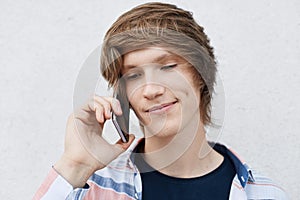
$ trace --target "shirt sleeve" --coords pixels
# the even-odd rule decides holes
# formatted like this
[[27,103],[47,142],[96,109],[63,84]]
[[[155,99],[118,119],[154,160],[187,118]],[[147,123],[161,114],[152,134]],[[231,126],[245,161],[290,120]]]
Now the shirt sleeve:
[[70,184],[52,168],[44,181],[38,190],[33,198],[33,200],[54,200],[52,199],[59,200],[82,200],[84,197],[89,188],[88,186],[83,188],[79,188],[73,189],[72,185]]

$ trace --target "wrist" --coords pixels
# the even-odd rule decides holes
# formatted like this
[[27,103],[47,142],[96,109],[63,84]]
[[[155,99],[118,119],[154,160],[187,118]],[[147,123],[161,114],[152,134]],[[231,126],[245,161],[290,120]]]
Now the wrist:
[[80,188],[84,187],[89,177],[97,170],[92,167],[83,163],[80,163],[68,158],[67,156],[63,155],[57,162],[53,167],[55,171],[59,174],[68,182],[72,185],[74,189],[76,188]]

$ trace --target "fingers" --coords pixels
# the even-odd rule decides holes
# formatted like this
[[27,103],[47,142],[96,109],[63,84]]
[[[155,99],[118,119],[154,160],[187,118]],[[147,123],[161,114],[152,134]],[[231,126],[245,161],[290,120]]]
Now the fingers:
[[111,112],[113,111],[116,115],[120,115],[122,114],[121,105],[120,107],[120,102],[116,99],[112,97],[104,97],[96,96],[95,94],[94,99],[95,101],[100,104],[104,107],[105,113],[104,111],[105,116],[110,118],[111,116]]
[[111,112],[113,112],[117,115],[122,115],[122,110],[120,104],[120,102],[116,99],[112,97],[102,97],[95,95],[90,99],[89,99],[88,103],[76,112],[76,117],[81,116],[82,118],[86,118],[88,114],[95,114],[97,121],[102,124],[103,123],[107,120],[111,118]]
[[99,106],[95,106],[95,108],[96,118],[99,123],[104,123],[105,121],[103,114],[103,112],[105,112],[103,107],[101,105]]

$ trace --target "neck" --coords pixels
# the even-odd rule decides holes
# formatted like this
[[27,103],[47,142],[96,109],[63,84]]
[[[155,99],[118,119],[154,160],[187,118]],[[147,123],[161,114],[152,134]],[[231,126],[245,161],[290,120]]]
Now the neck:
[[222,163],[223,159],[222,155],[221,155],[211,148],[206,138],[205,133],[204,127],[201,122],[196,131],[192,128],[198,126],[189,126],[175,135],[166,137],[153,137],[145,139],[145,152],[144,157],[147,163],[151,165],[155,169],[169,176],[185,178],[198,177],[206,174],[214,170]]

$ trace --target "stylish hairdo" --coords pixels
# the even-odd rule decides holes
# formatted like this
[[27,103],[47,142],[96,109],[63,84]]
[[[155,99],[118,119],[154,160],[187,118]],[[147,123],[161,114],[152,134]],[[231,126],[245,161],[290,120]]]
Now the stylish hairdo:
[[105,36],[102,48],[100,61],[102,74],[108,82],[110,86],[116,87],[118,81],[121,75],[122,63],[122,55],[135,50],[153,46],[164,47],[172,53],[179,55],[192,65],[191,70],[193,72],[195,85],[199,86],[200,90],[200,102],[201,120],[206,125],[211,123],[211,105],[212,95],[215,81],[216,67],[216,63],[213,49],[210,45],[209,40],[203,29],[193,18],[192,13],[184,10],[174,5],[163,3],[146,3],[132,9],[120,16],[113,24],[107,32]]

